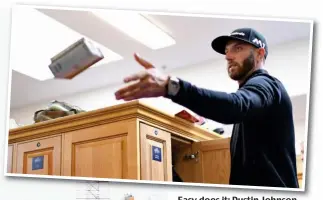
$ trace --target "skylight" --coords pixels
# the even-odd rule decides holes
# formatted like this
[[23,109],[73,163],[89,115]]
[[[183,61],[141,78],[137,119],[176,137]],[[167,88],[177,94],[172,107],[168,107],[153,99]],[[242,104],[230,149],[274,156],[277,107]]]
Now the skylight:
[[[76,41],[83,37],[88,38],[60,23],[37,10],[31,7],[25,6],[15,6],[12,11],[11,47],[11,58],[10,62],[12,69],[26,75],[41,81],[45,80],[52,79],[53,75],[48,67],[51,58],[58,53]],[[103,45],[91,40],[96,45],[100,48],[105,57],[104,59],[94,65],[96,66],[113,61],[117,61],[123,58],[121,56],[105,47]]]
[[174,39],[167,34],[162,30],[141,15],[134,12],[113,10],[99,10],[91,12],[96,16],[100,18],[121,31],[125,34],[129,36],[150,48],[155,50],[173,45],[176,43]]

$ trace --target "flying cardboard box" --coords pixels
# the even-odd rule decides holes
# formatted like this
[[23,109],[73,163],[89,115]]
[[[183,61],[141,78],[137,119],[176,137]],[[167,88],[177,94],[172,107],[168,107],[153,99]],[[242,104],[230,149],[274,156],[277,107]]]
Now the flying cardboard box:
[[49,67],[55,78],[62,79],[72,79],[76,76],[96,63],[104,58],[104,56],[99,48],[98,48],[90,41],[82,37],[81,39],[72,44],[68,47],[53,57],[51,59],[51,63]]

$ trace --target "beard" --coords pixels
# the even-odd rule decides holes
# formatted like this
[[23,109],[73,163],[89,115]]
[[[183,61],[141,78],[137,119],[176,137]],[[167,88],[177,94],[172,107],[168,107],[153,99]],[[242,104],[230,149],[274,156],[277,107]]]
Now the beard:
[[238,63],[234,62],[230,63],[230,65],[235,65],[234,69],[231,72],[229,67],[228,69],[228,73],[231,79],[236,80],[236,81],[241,80],[246,77],[251,70],[255,67],[255,60],[254,56],[251,51],[250,54],[243,62],[242,65]]

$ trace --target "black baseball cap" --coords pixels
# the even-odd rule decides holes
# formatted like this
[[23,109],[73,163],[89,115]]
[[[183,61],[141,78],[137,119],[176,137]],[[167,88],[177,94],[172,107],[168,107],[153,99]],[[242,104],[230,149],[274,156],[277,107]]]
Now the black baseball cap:
[[228,41],[233,40],[237,40],[245,42],[250,44],[256,47],[257,48],[264,48],[266,52],[265,53],[265,58],[267,57],[268,53],[268,46],[265,38],[262,34],[251,28],[240,28],[233,31],[232,31],[230,35],[226,35],[220,36],[214,39],[211,44],[212,48],[217,52],[221,54],[225,54],[225,47]]

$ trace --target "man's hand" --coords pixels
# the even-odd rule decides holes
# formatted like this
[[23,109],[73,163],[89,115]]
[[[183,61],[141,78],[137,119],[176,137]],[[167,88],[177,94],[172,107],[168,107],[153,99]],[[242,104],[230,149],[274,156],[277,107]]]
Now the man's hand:
[[127,101],[143,98],[152,97],[158,97],[166,95],[166,85],[168,84],[169,76],[163,74],[159,71],[149,62],[143,59],[136,54],[134,56],[136,61],[145,68],[145,71],[135,74],[125,78],[124,81],[126,84],[132,81],[136,81],[138,82],[131,85],[118,90],[115,94],[117,100],[123,99]]

